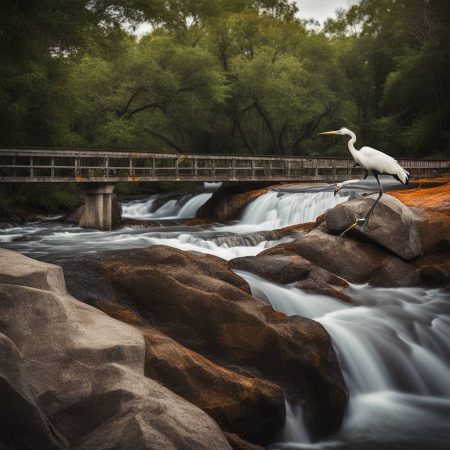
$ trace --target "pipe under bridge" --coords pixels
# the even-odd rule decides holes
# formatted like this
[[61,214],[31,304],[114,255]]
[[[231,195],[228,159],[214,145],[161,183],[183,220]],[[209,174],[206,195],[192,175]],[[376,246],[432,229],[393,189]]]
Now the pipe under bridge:
[[[0,182],[6,183],[15,182],[71,182],[83,184],[86,194],[86,202],[84,215],[81,224],[86,227],[102,229],[111,229],[111,206],[114,183],[121,182],[183,181],[217,181],[240,182],[262,181],[285,182],[335,182],[350,178],[361,176],[363,169],[355,166],[353,160],[348,158],[323,157],[223,155],[101,151],[76,149],[51,149],[33,148],[11,149],[0,149]],[[399,159],[399,163],[408,170],[413,178],[438,176],[450,172],[450,160]]]

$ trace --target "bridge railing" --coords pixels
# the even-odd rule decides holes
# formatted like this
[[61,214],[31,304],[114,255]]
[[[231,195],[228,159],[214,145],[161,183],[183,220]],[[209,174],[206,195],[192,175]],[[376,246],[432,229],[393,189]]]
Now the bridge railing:
[[[268,180],[277,181],[300,180],[338,180],[362,174],[360,167],[355,167],[352,159],[342,158],[255,156],[193,154],[175,154],[132,152],[114,152],[58,149],[47,150],[39,149],[0,149],[0,181],[5,182],[105,182],[128,181],[235,181]],[[398,161],[415,176],[434,175],[445,172],[450,172],[450,160],[423,160],[409,159]]]

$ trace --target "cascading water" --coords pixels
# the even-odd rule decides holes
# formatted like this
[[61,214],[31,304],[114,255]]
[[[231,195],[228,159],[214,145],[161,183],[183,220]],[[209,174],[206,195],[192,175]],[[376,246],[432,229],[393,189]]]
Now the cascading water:
[[320,214],[327,210],[348,199],[348,196],[334,196],[333,192],[325,191],[313,192],[287,193],[283,192],[269,191],[252,202],[246,207],[242,216],[238,224],[227,227],[228,230],[235,232],[245,232],[259,230],[271,230],[297,224],[314,221]]
[[[302,411],[299,405],[286,405],[287,419],[284,432],[272,449],[327,448],[376,450],[383,449],[434,450],[448,448],[450,415],[450,294],[438,290],[414,289],[374,289],[367,286],[352,287],[349,292],[355,304],[350,305],[328,297],[305,293],[295,288],[278,286],[247,273],[241,274],[250,283],[254,295],[270,302],[274,308],[291,315],[299,314],[321,322],[330,334],[350,393],[349,407],[341,430],[332,440],[311,444],[302,423]],[[249,204],[238,224],[203,228],[166,224],[155,228],[127,227],[109,232],[89,230],[61,223],[32,223],[0,229],[0,245],[40,259],[55,260],[79,254],[158,245],[169,245],[180,249],[208,253],[226,259],[257,254],[278,241],[269,241],[265,231],[314,220],[319,214],[349,197],[334,196],[332,192],[310,192],[297,193],[269,192]],[[124,215],[138,219],[153,219],[193,217],[197,208],[212,194],[206,193],[178,198],[157,195],[124,204]]]
[[176,219],[193,218],[200,207],[212,196],[212,192],[206,192],[195,195],[186,195],[178,199],[173,198],[161,203],[162,196],[157,194],[143,200],[135,200],[122,204],[122,213],[123,217],[145,220],[160,219]]
[[197,211],[204,203],[212,197],[212,193],[203,193],[195,196],[188,200],[182,207],[177,214],[177,218],[194,218]]
[[[269,192],[248,205],[244,215],[243,222],[228,226],[217,226],[206,228],[163,223],[167,219],[178,219],[195,216],[197,209],[209,199],[213,192],[204,192],[196,195],[174,198],[166,194],[156,195],[123,204],[123,216],[143,220],[158,220],[161,226],[154,228],[131,226],[107,232],[83,229],[75,226],[58,223],[32,223],[0,230],[0,244],[4,247],[12,249],[36,258],[55,260],[79,254],[92,253],[110,250],[145,247],[152,245],[167,245],[181,249],[213,254],[225,259],[229,259],[240,256],[252,256],[280,242],[271,239],[266,230],[314,219],[318,215],[347,197],[334,197],[332,192],[302,193],[281,193]],[[253,223],[251,218],[257,210],[262,222]]]
[[[297,314],[317,320],[325,327],[331,336],[350,395],[348,410],[342,428],[332,441],[309,444],[307,438],[292,439],[292,432],[285,436],[285,441],[273,444],[272,449],[321,448],[335,447],[349,449],[449,449],[450,440],[450,293],[436,289],[410,288],[383,289],[366,286],[352,286],[348,292],[355,304],[350,305],[325,296],[307,294],[291,286],[278,286],[247,272],[238,272],[250,285],[254,295],[269,302],[277,310],[290,315]],[[292,431],[292,422],[296,420],[290,407],[287,422]]]

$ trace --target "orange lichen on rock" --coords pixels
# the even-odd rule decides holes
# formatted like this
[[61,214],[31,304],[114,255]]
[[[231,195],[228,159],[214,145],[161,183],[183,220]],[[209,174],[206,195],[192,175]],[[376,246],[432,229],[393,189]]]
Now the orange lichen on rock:
[[[441,211],[450,214],[450,176],[433,179],[421,179],[417,180],[418,186],[415,188],[389,192],[389,194],[395,197],[404,203],[405,205],[422,209],[426,211]],[[436,182],[441,184],[436,186]]]

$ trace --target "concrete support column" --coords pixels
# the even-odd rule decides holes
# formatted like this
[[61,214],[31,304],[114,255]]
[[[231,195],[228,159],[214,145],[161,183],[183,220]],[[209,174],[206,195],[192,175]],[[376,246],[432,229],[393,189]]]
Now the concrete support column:
[[92,228],[102,230],[112,230],[112,196],[114,188],[114,184],[102,183],[90,183],[83,186],[85,193],[85,207],[79,223],[80,226],[86,228]]

